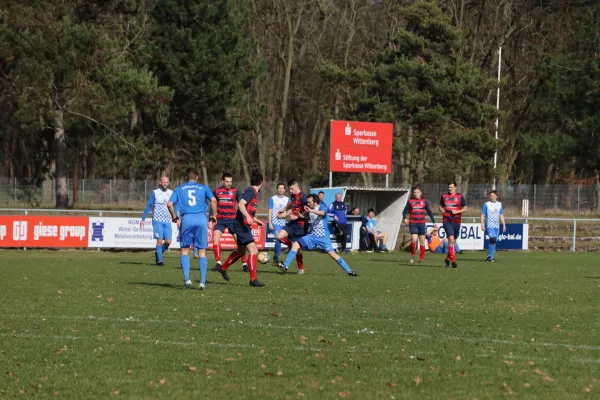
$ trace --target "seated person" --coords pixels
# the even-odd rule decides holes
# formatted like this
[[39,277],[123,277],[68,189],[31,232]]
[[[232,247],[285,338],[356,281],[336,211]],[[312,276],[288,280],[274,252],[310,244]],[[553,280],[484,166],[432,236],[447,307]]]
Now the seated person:
[[[426,237],[430,251],[436,253],[448,253],[448,238],[441,239],[438,235],[438,227],[427,229]],[[455,250],[457,253],[461,253],[458,243],[455,243]]]
[[376,247],[376,243],[375,239],[373,235],[369,233],[366,227],[367,219],[365,216],[361,216],[359,207],[353,207],[351,213],[351,217],[359,217],[361,222],[360,234],[359,249],[360,252],[373,252]]
[[368,212],[368,215],[366,223],[366,228],[369,233],[372,234],[377,244],[381,239],[382,246],[377,250],[387,252],[389,251],[386,246],[388,238],[387,232],[382,232],[375,229],[376,222],[374,219],[375,214],[374,209],[370,208]]

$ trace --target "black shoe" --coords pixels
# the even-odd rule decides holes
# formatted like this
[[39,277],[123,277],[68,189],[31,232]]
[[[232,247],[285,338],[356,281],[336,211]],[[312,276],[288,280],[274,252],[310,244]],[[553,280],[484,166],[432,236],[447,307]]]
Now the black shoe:
[[257,287],[264,287],[265,285],[257,279],[253,280],[252,279],[249,283],[250,286]]
[[217,263],[214,267],[211,268],[211,271],[218,271],[218,270],[221,265],[222,264]]
[[450,261],[449,259],[445,259],[445,267],[448,268],[450,267]]
[[276,266],[279,270],[285,273],[286,271],[287,273],[287,269],[284,264],[285,263],[279,262]]
[[485,261],[487,262],[491,262],[492,260],[490,256],[487,256]]
[[218,264],[217,263],[217,267],[216,271],[220,273],[225,281],[229,281],[230,279],[227,273],[227,271],[223,270],[222,266]]
[[162,262],[159,262],[155,265],[160,266],[164,266],[164,262],[160,261]]
[[158,264],[158,255],[156,251],[156,249],[154,253],[155,253],[155,263]]
[[243,264],[243,271],[247,273],[249,272],[249,268],[248,268],[247,264]]
[[457,263],[456,262],[452,262],[452,268],[457,268]]
[[358,276],[356,272],[355,271],[351,271],[347,274],[352,277],[356,277]]

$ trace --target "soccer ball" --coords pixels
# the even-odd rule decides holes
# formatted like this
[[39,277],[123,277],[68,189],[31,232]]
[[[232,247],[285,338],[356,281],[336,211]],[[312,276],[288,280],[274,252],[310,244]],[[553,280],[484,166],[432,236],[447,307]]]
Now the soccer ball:
[[269,261],[270,257],[268,253],[266,252],[260,252],[257,257],[258,261],[262,264],[266,264]]

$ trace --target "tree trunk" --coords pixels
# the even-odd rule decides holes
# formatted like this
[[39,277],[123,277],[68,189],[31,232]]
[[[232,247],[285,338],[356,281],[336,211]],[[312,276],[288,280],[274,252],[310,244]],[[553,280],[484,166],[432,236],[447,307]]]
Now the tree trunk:
[[54,116],[54,147],[56,166],[55,174],[56,208],[61,209],[68,208],[69,199],[68,196],[67,177],[66,154],[66,145],[64,125],[64,115],[62,110],[56,110]]
[[596,208],[597,212],[600,212],[600,172],[597,168],[595,171],[596,179]]
[[236,143],[237,150],[240,160],[245,179],[245,180],[248,184],[250,183],[250,179],[249,168],[246,160],[244,156],[243,149],[239,140],[237,140]]
[[208,176],[206,164],[205,159],[203,152],[203,148],[201,147],[200,151],[201,155],[201,164],[200,162],[201,167],[201,171],[203,183],[208,187]]
[[79,154],[76,155],[73,167],[73,205],[76,205],[78,202],[79,177]]

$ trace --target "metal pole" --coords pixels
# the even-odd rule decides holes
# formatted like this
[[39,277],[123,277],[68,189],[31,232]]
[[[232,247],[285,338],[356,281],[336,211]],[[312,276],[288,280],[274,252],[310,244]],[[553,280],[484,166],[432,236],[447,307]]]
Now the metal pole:
[[498,145],[497,145],[499,137],[499,121],[500,99],[500,91],[501,69],[502,51],[502,47],[499,47],[498,56],[498,68],[497,83],[498,81],[497,90],[497,100],[496,105],[497,115],[495,123],[495,132],[496,146],[494,154],[494,174],[493,189],[496,190],[496,174],[495,176],[497,166],[498,150]]
[[109,182],[109,205],[113,204],[112,203],[112,179],[110,179]]
[[580,214],[580,185],[578,185],[577,188],[577,213]]
[[332,171],[330,171],[329,174],[329,186],[331,189],[332,185]]
[[389,188],[389,174],[386,174],[385,187],[388,188]]
[[573,231],[572,248],[572,252],[576,252],[576,235],[577,225],[577,221],[575,218],[573,221],[574,225],[573,226]]

